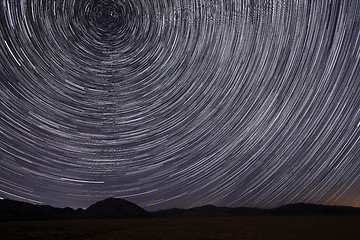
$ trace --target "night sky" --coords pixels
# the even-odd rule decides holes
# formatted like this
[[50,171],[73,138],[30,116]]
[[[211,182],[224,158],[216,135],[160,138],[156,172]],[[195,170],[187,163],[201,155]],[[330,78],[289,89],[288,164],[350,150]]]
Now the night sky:
[[223,206],[273,207],[296,202],[360,206],[360,1],[349,0],[135,0],[1,0],[0,5],[0,197],[40,204],[49,204],[60,207],[84,207],[108,197],[124,198],[149,210],[177,207],[186,208],[208,204]]

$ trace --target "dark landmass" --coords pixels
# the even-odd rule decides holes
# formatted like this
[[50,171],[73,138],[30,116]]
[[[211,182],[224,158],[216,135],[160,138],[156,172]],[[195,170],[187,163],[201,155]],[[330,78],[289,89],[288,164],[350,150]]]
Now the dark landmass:
[[25,220],[45,220],[76,219],[108,218],[121,218],[144,217],[150,214],[135,204],[123,199],[115,198],[109,198],[98,202],[90,206],[85,210],[80,208],[76,210],[69,207],[65,208],[57,208],[47,205],[38,205],[17,201],[5,199],[0,201],[0,221]]
[[269,211],[267,209],[251,208],[240,207],[236,208],[224,207],[219,207],[212,205],[206,205],[204,206],[187,209],[171,208],[173,209],[162,210],[155,212],[151,213],[155,216],[161,216],[178,215],[182,215],[186,216],[191,215],[197,216],[206,215],[244,215],[261,214],[265,214]]
[[186,216],[190,215],[194,216],[225,215],[262,215],[277,216],[286,215],[290,216],[295,215],[344,215],[360,215],[360,208],[351,207],[347,206],[332,206],[312,204],[300,203],[295,204],[290,204],[275,208],[271,209],[250,208],[240,207],[236,208],[222,207],[218,207],[211,205],[205,205],[205,206],[188,209],[178,209],[176,208],[154,212],[153,215],[158,216],[168,216],[175,215],[179,216],[181,215]]
[[130,202],[123,199],[115,198],[109,198],[104,200],[103,200],[96,203],[87,208],[81,215],[86,218],[119,218],[144,217],[149,214],[142,208],[135,204]]
[[170,239],[205,240],[264,239],[268,240],[289,239],[295,240],[344,239],[360,239],[360,209],[351,207],[329,206],[299,203],[300,204],[291,204],[272,209],[240,208],[217,207],[210,205],[188,209],[171,209],[154,212],[148,212],[135,204],[122,199],[109,198],[91,205],[85,210],[81,209],[75,210],[71,208],[56,208],[46,205],[38,205],[10,200],[0,200],[0,231],[2,240],[17,240],[21,239],[32,240],[67,239],[77,240],[122,239],[126,240],[153,239],[165,240]]
[[224,207],[220,207],[209,205],[187,209],[180,209],[176,208],[152,212],[148,212],[135,204],[123,199],[115,198],[108,198],[89,206],[86,210],[80,209],[75,210],[71,208],[57,208],[47,205],[38,205],[17,201],[5,199],[0,201],[0,220],[4,221],[41,220],[80,219],[115,218],[135,218],[191,216],[234,216],[241,215],[245,216],[252,215],[268,215],[273,216],[280,215],[285,215],[289,216],[296,215],[329,215],[333,214],[338,215],[360,215],[360,208],[341,206],[331,206],[301,203],[285,205],[277,208],[269,209],[250,208],[240,207],[236,208]]
[[0,200],[0,220],[4,221],[13,220],[34,220],[57,219],[72,219],[76,216],[79,216],[83,214],[84,210],[82,209],[75,210],[71,208],[56,208],[49,205],[36,205],[29,203],[5,199]]
[[360,239],[360,216],[332,215],[308,215],[290,216],[250,215],[246,216],[240,215],[232,216],[213,216],[209,217],[199,216],[175,217],[129,218],[97,219],[58,220],[36,221],[4,221],[0,223],[1,240],[107,240],[105,239],[114,240],[284,240],[356,240]]

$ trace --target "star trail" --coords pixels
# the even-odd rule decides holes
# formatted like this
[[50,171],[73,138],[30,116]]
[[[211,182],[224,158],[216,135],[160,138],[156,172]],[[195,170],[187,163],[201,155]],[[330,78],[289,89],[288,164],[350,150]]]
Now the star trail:
[[226,206],[271,207],[298,202],[360,206],[360,2],[347,0],[290,0],[181,0],[2,0],[0,4],[0,197],[55,206],[86,207],[93,202],[109,197],[124,198],[150,210],[177,207],[187,208],[207,204]]

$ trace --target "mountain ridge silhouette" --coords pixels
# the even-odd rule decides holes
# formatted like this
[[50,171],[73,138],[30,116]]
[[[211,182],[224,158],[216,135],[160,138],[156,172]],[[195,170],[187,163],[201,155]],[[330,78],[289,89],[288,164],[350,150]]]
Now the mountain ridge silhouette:
[[14,200],[4,199],[0,200],[0,221],[42,220],[73,219],[111,218],[144,218],[153,217],[176,216],[197,216],[242,215],[325,215],[332,214],[339,215],[343,214],[350,215],[360,215],[360,208],[345,206],[332,206],[316,204],[301,203],[289,204],[270,209],[239,207],[232,208],[230,207],[220,207],[212,205],[207,205],[186,209],[173,208],[151,212],[145,210],[136,204],[120,198],[108,198],[97,202],[84,209],[74,209],[69,207],[63,208],[58,208],[48,205],[38,205]]

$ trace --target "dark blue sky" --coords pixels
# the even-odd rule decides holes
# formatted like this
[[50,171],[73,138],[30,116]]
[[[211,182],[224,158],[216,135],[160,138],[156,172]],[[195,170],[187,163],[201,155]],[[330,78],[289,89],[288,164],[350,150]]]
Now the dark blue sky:
[[274,207],[282,204],[300,202],[360,206],[360,15],[360,2],[347,0],[328,1],[244,0],[221,1],[193,0],[176,1],[88,0],[5,0],[0,3],[0,197],[58,206],[85,207],[94,202],[111,196],[124,198],[150,210],[174,207],[190,207],[208,204],[228,206]]

